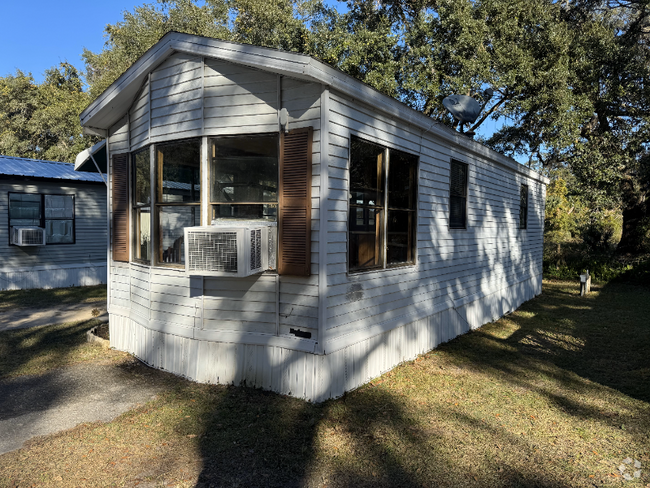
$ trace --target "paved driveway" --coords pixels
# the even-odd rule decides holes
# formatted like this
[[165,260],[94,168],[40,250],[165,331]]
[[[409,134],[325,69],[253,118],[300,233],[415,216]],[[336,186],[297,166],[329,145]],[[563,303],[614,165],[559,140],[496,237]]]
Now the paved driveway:
[[139,404],[150,401],[160,390],[159,382],[154,381],[154,372],[134,359],[126,364],[112,365],[82,364],[58,369],[42,375],[34,376],[26,376],[0,381],[0,455],[7,452],[20,448],[24,442],[34,437],[49,434],[68,429],[85,422],[108,421]]

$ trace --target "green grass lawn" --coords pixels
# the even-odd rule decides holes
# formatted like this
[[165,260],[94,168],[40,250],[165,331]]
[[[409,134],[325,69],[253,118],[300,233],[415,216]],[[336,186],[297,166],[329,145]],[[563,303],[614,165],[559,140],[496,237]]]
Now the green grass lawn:
[[61,305],[84,304],[90,304],[105,305],[107,296],[107,289],[106,285],[45,289],[13,290],[0,291],[0,312],[11,309],[20,308],[46,308]]
[[[650,288],[623,284],[597,285],[589,297],[579,298],[577,283],[546,282],[543,295],[523,305],[519,310],[399,367],[342,398],[317,405],[271,393],[246,388],[195,384],[161,372],[158,379],[168,386],[160,397],[105,424],[86,424],[66,432],[35,440],[21,450],[0,456],[0,486],[197,486],[460,487],[537,487],[650,486]],[[622,474],[634,475],[634,460],[641,462],[640,477],[624,482]],[[59,347],[70,350],[81,346],[72,343]],[[0,333],[0,345],[8,339]]]

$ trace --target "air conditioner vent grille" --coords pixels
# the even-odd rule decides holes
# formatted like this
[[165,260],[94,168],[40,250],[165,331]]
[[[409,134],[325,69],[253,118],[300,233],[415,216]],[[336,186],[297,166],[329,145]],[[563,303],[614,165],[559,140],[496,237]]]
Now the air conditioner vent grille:
[[207,232],[195,231],[188,235],[188,261],[186,264],[188,271],[230,272],[236,274],[238,270],[237,253],[237,232]]
[[224,226],[215,225],[208,227],[188,227],[184,228],[185,236],[185,259],[186,271],[189,275],[243,277],[263,272],[269,268],[269,226],[248,227]]
[[20,246],[36,246],[45,245],[45,233],[43,228],[32,226],[28,227],[13,227],[11,230],[11,243]]
[[253,229],[250,231],[251,243],[251,249],[250,270],[256,270],[262,267],[262,229]]

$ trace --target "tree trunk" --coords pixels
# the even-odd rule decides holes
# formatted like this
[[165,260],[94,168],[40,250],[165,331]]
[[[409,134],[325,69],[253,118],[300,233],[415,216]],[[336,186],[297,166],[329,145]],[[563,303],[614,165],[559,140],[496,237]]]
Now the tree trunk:
[[635,198],[628,202],[622,213],[623,217],[622,236],[616,250],[617,254],[637,254],[643,252],[643,245],[645,238],[646,230],[644,224],[644,220],[650,216],[649,207],[649,200],[645,198]]

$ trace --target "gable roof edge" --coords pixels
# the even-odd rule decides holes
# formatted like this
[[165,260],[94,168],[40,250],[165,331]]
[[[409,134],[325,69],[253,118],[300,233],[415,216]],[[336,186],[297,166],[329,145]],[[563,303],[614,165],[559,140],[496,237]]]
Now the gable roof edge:
[[416,127],[424,133],[429,133],[440,140],[450,143],[464,151],[469,151],[480,157],[488,159],[530,178],[548,185],[549,179],[512,159],[485,146],[463,135],[447,129],[441,123],[382,93],[357,79],[306,54],[285,51],[176,32],[169,32],[147,51],[95,100],[80,115],[82,127],[97,115],[106,116],[112,109],[112,103],[128,86],[132,92],[131,99],[139,89],[145,76],[175,52],[214,58],[303,80],[322,84],[344,93],[391,117],[397,118]]

